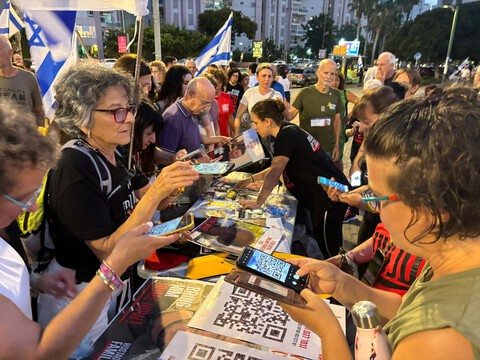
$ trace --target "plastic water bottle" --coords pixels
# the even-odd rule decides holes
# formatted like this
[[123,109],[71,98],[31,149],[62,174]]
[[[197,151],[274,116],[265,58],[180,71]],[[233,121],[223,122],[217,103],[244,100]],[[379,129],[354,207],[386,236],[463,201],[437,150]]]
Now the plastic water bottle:
[[355,304],[351,310],[354,323],[357,328],[355,343],[355,360],[369,360],[373,359],[378,360],[387,360],[391,359],[391,350],[388,342],[387,337],[380,324],[380,316],[377,308],[375,304],[369,301],[360,301]]

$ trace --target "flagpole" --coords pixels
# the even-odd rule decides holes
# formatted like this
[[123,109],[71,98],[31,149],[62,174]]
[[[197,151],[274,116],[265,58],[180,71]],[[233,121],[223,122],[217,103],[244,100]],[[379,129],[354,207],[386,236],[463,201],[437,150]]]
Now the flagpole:
[[[141,57],[143,45],[144,29],[144,21],[143,16],[138,16],[137,20],[139,23],[138,37],[137,44],[137,52],[135,74],[135,79],[133,99],[133,104],[138,106],[139,100],[139,82],[141,61]],[[132,126],[131,131],[131,135],[129,152],[128,165],[128,169],[132,168],[133,147],[134,137],[134,126]],[[135,113],[133,116],[137,115]]]
[[75,32],[79,41],[80,41],[82,48],[83,48],[88,59],[92,59],[92,57],[89,52],[80,34],[78,30],[75,29]]

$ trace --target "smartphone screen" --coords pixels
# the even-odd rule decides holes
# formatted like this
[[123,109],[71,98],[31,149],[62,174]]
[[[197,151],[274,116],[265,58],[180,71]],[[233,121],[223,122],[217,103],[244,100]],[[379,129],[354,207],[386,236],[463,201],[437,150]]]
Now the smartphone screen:
[[199,172],[200,174],[219,175],[226,173],[231,166],[232,165],[227,162],[215,162],[211,163],[203,163],[195,165],[193,165],[193,168]]
[[155,236],[161,236],[185,230],[191,229],[194,225],[193,220],[193,214],[187,214],[182,217],[176,218],[154,226],[146,233]]
[[317,182],[324,185],[331,186],[343,192],[347,192],[349,191],[348,186],[331,180],[327,178],[320,176],[319,175]]
[[272,280],[287,287],[292,289],[298,293],[305,288],[308,282],[308,275],[300,278],[296,273],[299,268],[296,266],[256,249],[247,246],[237,262],[237,266],[267,279]]

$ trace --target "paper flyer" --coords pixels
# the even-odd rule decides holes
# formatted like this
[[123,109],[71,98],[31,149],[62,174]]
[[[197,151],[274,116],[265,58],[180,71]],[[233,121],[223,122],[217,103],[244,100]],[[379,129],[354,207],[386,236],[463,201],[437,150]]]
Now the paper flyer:
[[241,134],[234,138],[227,144],[216,148],[207,154],[210,158],[214,159],[222,156],[221,162],[226,161],[234,164],[232,171],[237,170],[245,166],[256,162],[265,158],[265,155],[260,140],[256,131],[252,129],[248,129]]
[[[318,359],[321,352],[321,343],[319,337],[304,326],[294,321],[289,315],[285,313],[277,302],[245,289],[231,285],[221,278],[190,322],[189,326],[264,346],[274,351],[279,351],[283,353],[297,355],[309,359]],[[345,311],[342,306],[330,305],[339,319],[343,329],[345,332]]]
[[160,360],[176,360],[193,359],[197,360],[212,359],[220,359],[268,360],[285,360],[285,357],[246,346],[204,336],[188,332],[178,331],[175,336],[159,359]]
[[84,359],[106,360],[111,359],[121,360],[132,359],[157,359],[178,330],[185,330],[189,321],[212,289],[214,284],[202,281],[181,279],[170,277],[154,277],[148,279],[136,293],[133,300],[114,318],[105,331],[92,346],[92,354]]
[[217,251],[226,252],[236,255],[240,255],[243,251],[244,247],[248,245],[252,246],[267,232],[268,228],[244,221],[227,218],[210,217],[191,232],[192,242],[197,244]]

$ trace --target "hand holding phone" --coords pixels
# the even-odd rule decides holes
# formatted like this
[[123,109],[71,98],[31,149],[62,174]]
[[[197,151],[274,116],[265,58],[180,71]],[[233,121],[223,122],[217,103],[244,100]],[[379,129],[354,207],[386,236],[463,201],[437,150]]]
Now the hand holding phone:
[[166,236],[185,231],[192,229],[194,226],[194,217],[192,213],[188,213],[184,215],[184,216],[170,220],[166,222],[154,226],[146,233],[154,236]]
[[300,278],[296,273],[298,271],[299,267],[254,248],[246,246],[242,254],[238,259],[236,264],[238,268],[243,269],[264,278],[275,282],[293,290],[297,293],[300,293],[308,284],[309,275]]
[[180,161],[184,161],[189,159],[199,154],[200,154],[201,150],[199,149],[198,149],[186,154],[178,159]]
[[343,192],[348,192],[349,190],[348,186],[331,180],[321,176],[319,176],[317,181],[319,185],[320,184],[333,187]]

